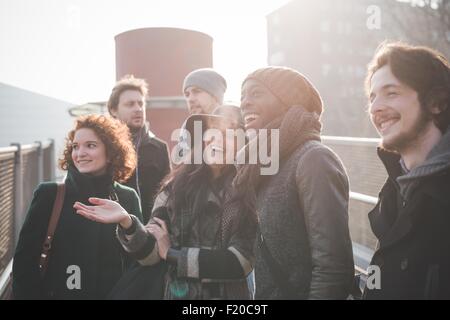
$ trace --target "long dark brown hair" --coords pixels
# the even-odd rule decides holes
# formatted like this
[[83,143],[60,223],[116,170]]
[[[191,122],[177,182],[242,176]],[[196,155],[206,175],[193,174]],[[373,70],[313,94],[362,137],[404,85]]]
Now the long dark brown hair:
[[[213,183],[213,177],[211,169],[206,163],[200,164],[182,164],[174,168],[166,177],[162,183],[160,192],[166,192],[168,195],[168,205],[175,214],[180,214],[183,209],[190,208],[192,204],[195,200],[206,201],[207,194]],[[225,198],[222,204],[223,208],[228,205],[236,205],[239,209],[239,213],[237,221],[234,232],[245,232],[256,226],[257,218],[256,219],[255,201],[253,187],[249,181],[236,185],[231,183],[236,173],[236,168],[232,165],[227,165],[223,167],[221,175],[218,179],[224,179]]]
[[206,164],[181,164],[173,169],[166,177],[162,183],[161,192],[165,191],[168,195],[168,201],[173,212],[178,213],[195,199],[198,193],[206,193],[207,189],[212,178],[212,174],[211,171]]

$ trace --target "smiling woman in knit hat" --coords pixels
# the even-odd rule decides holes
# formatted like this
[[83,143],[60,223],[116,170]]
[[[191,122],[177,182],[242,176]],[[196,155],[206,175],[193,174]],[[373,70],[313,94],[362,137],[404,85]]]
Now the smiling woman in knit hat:
[[245,181],[251,181],[256,200],[256,208],[259,224],[259,241],[255,247],[256,263],[255,262],[256,299],[345,299],[349,293],[354,271],[352,249],[348,225],[348,198],[349,192],[348,179],[344,168],[337,155],[321,143],[320,135],[321,129],[320,116],[323,110],[323,104],[319,93],[305,76],[293,69],[281,67],[266,67],[251,73],[242,83],[241,109],[247,130],[272,129],[279,129],[279,172],[272,176],[260,176],[260,165],[245,165],[240,168],[233,182],[238,185]]
[[[310,81],[302,74],[292,69],[284,67],[265,67],[257,70],[247,76],[242,86],[242,106],[246,107],[246,103],[245,98],[249,99],[251,97],[255,99],[260,98],[266,100],[264,104],[254,104],[247,107],[244,113],[245,120],[247,128],[254,128],[265,125],[276,116],[283,114],[291,107],[304,107],[307,111],[316,113],[319,117],[323,110],[323,104],[319,93]],[[263,96],[265,89],[269,95]]]

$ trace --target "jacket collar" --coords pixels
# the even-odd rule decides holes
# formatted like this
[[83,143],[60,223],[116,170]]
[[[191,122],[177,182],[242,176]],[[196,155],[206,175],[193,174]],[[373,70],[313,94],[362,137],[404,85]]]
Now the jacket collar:
[[433,148],[423,163],[405,174],[403,173],[400,162],[400,155],[380,148],[378,148],[378,154],[387,170],[389,177],[397,183],[401,194],[404,199],[409,200],[413,192],[424,179],[439,176],[444,174],[450,170],[450,127],[442,137],[438,144]]
[[389,177],[388,187],[384,188],[380,196],[380,201],[374,209],[369,213],[369,217],[373,230],[380,242],[380,250],[388,247],[405,237],[411,230],[413,226],[413,222],[410,212],[402,211],[398,213],[398,194],[400,190],[397,180],[403,173],[402,167],[400,162],[401,156],[394,152],[388,151],[378,146],[377,152],[380,159],[385,167]]
[[432,149],[424,163],[413,169],[407,174],[398,178],[397,180],[402,191],[407,199],[419,182],[430,178],[439,177],[450,169],[450,130],[448,130],[446,134],[444,134],[436,146]]
[[[415,188],[420,188],[420,193],[408,200],[406,209],[398,213],[397,198],[397,194],[401,189],[401,185],[397,184],[405,177],[411,176],[411,172],[403,177],[400,162],[400,155],[378,148],[378,154],[388,173],[393,187],[397,187],[397,193],[392,188],[384,189],[384,194],[381,194],[381,201],[370,215],[371,224],[380,241],[381,248],[387,247],[397,242],[406,236],[411,231],[417,214],[426,214],[426,209],[418,207],[428,198],[442,203],[444,207],[450,208],[450,199],[444,190],[448,190],[450,183],[450,166],[443,170],[439,167],[435,167],[439,173],[417,176],[413,182]],[[437,156],[438,161],[449,152],[445,147],[448,142],[447,138],[442,140],[431,152],[425,163],[427,165],[431,164]],[[398,215],[393,223],[389,224],[389,217],[385,216],[392,214],[391,210],[395,210]],[[410,188],[411,193],[414,188]],[[382,209],[383,216],[380,215]],[[407,209],[409,207],[414,209]]]
[[132,134],[132,138],[134,146],[136,147],[136,149],[141,146],[146,145],[152,142],[152,138],[154,138],[155,134],[148,129],[147,125],[144,125],[142,128]]
[[395,152],[388,151],[380,147],[377,148],[377,153],[380,159],[385,167],[388,174],[390,178],[394,180],[402,174],[402,170],[400,162],[401,156],[397,153],[393,153]]

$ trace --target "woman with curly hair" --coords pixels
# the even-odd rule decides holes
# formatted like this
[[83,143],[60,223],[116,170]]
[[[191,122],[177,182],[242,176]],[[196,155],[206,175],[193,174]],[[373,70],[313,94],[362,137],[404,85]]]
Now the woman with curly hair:
[[91,197],[107,198],[115,201],[142,220],[139,198],[134,190],[118,183],[130,177],[136,165],[136,159],[128,128],[118,120],[101,115],[89,115],[76,120],[74,129],[69,132],[63,156],[59,163],[61,168],[68,171],[65,181],[65,194],[62,208],[51,245],[51,250],[45,275],[41,276],[40,259],[43,243],[46,237],[53,205],[56,197],[57,184],[53,182],[41,183],[36,190],[20,235],[14,258],[13,273],[13,294],[15,299],[103,299],[129,266],[131,261],[125,253],[115,235],[115,227],[90,221],[77,214],[73,207],[75,202],[80,201],[85,202]]

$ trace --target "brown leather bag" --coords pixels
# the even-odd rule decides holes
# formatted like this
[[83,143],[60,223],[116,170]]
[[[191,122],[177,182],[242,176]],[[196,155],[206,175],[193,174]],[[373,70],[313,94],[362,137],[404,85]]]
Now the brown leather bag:
[[39,265],[41,277],[44,277],[46,272],[51,251],[52,243],[54,235],[60,216],[62,208],[64,202],[65,190],[65,183],[57,183],[57,190],[55,199],[48,227],[46,236],[44,242],[42,246],[42,251],[40,257],[40,261]]
[[[53,206],[52,211],[47,230],[46,236],[43,243],[41,252],[39,265],[41,277],[44,277],[47,269],[48,263],[50,256],[52,243],[54,235],[60,216],[62,208],[64,202],[65,190],[65,183],[57,183],[57,188],[55,200]],[[14,300],[12,289],[12,272],[10,278],[7,289],[6,289],[3,297],[0,298],[3,300]]]

